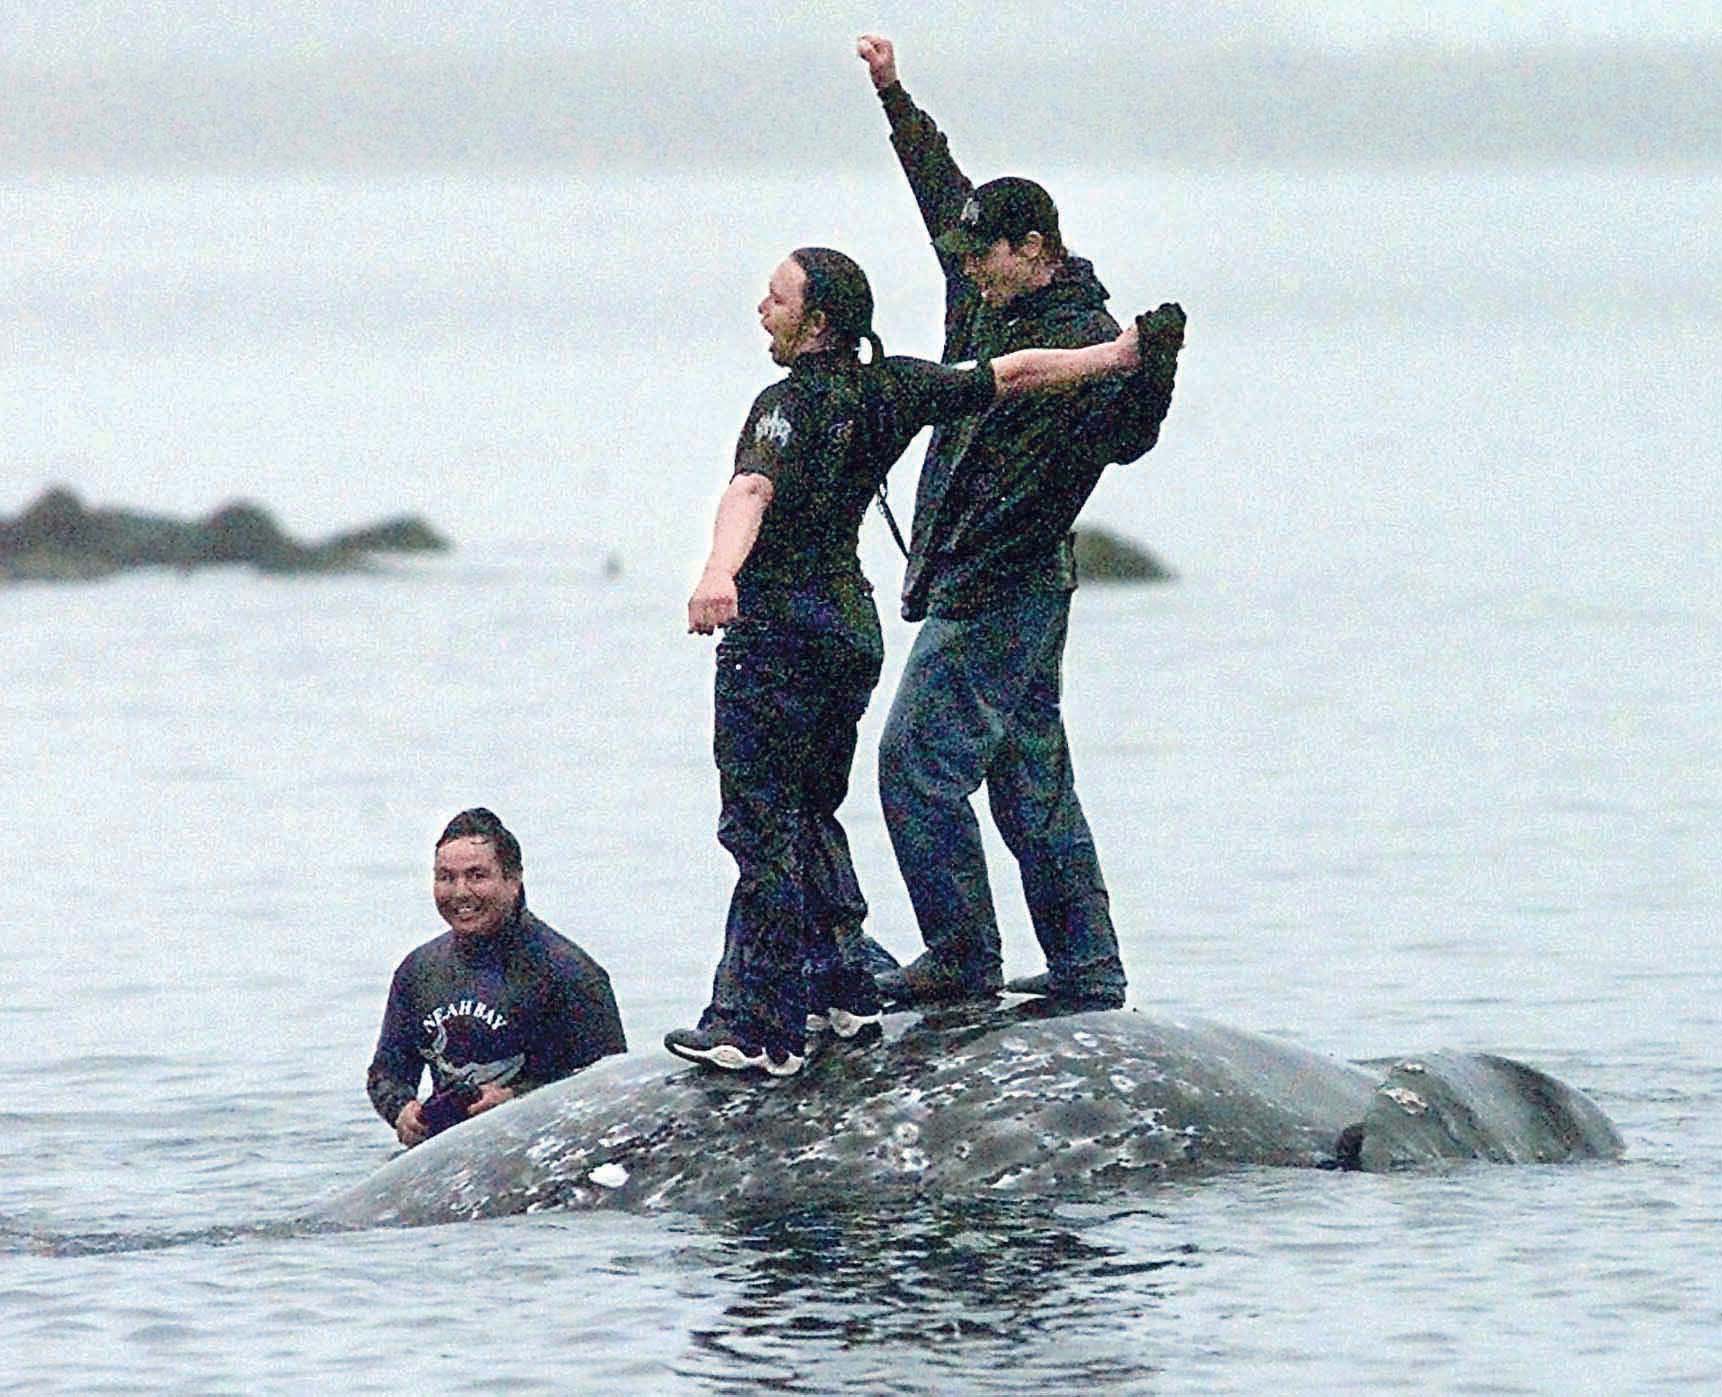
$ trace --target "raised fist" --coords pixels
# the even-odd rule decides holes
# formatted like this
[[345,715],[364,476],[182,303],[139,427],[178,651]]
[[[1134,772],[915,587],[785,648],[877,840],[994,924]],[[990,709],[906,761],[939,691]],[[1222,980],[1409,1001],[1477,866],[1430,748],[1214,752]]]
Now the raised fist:
[[857,53],[868,65],[872,81],[876,90],[883,90],[898,82],[893,43],[887,38],[875,35],[863,35],[858,40]]

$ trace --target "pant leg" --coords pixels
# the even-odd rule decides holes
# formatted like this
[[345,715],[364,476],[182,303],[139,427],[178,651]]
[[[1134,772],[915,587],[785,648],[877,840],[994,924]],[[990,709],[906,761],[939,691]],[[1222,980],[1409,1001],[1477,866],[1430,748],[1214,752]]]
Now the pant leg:
[[1049,628],[1049,639],[1017,709],[1008,718],[1005,737],[986,776],[989,805],[996,824],[1018,863],[1025,899],[1049,969],[1057,975],[1124,987],[1124,978],[1097,850],[1075,789],[1072,764],[1061,709],[1062,654],[1068,627],[1069,594],[1062,594],[1059,614]]
[[860,722],[877,681],[882,663],[882,643],[878,642],[875,621],[874,644],[857,647],[845,642],[828,647],[821,667],[823,698],[809,741],[809,756],[802,773],[803,833],[801,863],[810,934],[810,973],[814,983],[831,975],[842,958],[837,935],[839,929],[860,929],[869,910],[856,875],[847,837],[837,813],[847,795]]
[[817,705],[811,701],[803,647],[795,637],[761,623],[736,623],[718,646],[714,747],[722,799],[718,839],[737,861],[738,875],[726,923],[724,952],[714,977],[712,999],[702,1023],[714,1014],[755,1030],[772,1043],[799,1041],[806,1012],[805,962],[809,937],[800,863],[804,818],[800,798],[800,778],[808,757],[810,727]]
[[977,820],[970,802],[1007,738],[1008,726],[1049,646],[1056,649],[1062,609],[1040,594],[1031,595],[973,618],[928,618],[917,637],[889,715],[880,748],[880,797],[896,856],[928,950],[974,979],[996,976],[1003,957]]
[[882,668],[884,649],[878,614],[870,586],[858,571],[851,576],[830,577],[796,595],[791,603],[797,628],[807,639],[811,697],[815,704],[808,739],[808,755],[801,768],[802,841],[799,851],[808,927],[808,984],[816,999],[836,1003],[843,957],[840,940],[853,941],[867,913],[845,832],[836,814],[848,793],[859,726]]

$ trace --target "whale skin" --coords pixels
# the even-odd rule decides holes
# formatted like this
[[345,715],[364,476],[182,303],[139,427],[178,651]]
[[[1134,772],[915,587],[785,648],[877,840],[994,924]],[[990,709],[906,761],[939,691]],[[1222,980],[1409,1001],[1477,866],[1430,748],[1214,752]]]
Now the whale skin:
[[788,1080],[674,1064],[655,1056],[618,1056],[470,1120],[394,1159],[319,1209],[324,1225],[418,1225],[552,1209],[670,1209],[697,1213],[899,1195],[1084,1197],[1226,1166],[1259,1165],[1381,1171],[1448,1166],[1459,1162],[1542,1163],[1615,1157],[1623,1142],[1607,1116],[1581,1092],[1525,1064],[1487,1054],[1446,1052],[1364,1063],[1343,1062],[1292,1043],[1198,1019],[1165,1019],[1127,1010],[1062,1012],[1042,1001],[888,1017],[882,1042],[828,1047]]

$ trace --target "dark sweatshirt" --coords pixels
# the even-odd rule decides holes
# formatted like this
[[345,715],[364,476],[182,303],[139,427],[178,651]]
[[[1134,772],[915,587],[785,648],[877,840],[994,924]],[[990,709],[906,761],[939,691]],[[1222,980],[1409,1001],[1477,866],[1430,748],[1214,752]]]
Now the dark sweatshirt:
[[606,972],[587,953],[527,911],[523,900],[496,934],[463,938],[451,931],[411,951],[394,973],[377,1048],[368,1072],[367,1089],[375,1109],[392,1125],[403,1106],[417,1097],[422,1074],[429,1066],[434,1092],[456,1081],[507,1086],[520,1093],[569,1075],[607,1055],[627,1051],[623,1030]]

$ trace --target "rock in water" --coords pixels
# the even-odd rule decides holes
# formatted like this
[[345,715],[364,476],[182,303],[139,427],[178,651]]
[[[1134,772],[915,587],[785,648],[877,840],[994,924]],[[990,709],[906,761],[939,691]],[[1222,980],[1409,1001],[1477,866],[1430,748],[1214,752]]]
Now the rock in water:
[[11,521],[0,520],[0,580],[60,581],[92,579],[139,566],[169,566],[184,569],[240,563],[273,573],[365,571],[374,552],[446,551],[449,544],[419,519],[404,517],[339,535],[321,544],[305,544],[286,535],[266,509],[249,501],[225,505],[201,521],[187,521],[118,509],[89,510],[73,492],[58,487],[50,490]]
[[423,552],[444,552],[450,549],[449,542],[422,520],[411,516],[401,516],[362,529],[345,532],[331,537],[328,546],[351,551],[408,553]]
[[1177,575],[1146,549],[1104,529],[1086,527],[1076,531],[1075,547],[1078,578],[1084,582],[1157,582],[1174,580]]

